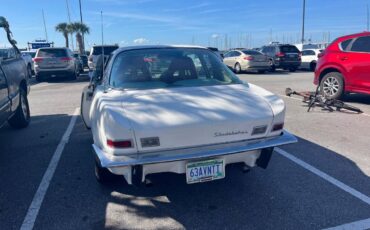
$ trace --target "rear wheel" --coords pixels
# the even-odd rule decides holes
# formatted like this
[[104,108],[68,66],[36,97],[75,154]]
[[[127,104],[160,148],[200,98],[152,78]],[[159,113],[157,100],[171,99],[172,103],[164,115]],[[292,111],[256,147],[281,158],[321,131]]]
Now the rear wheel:
[[236,74],[242,73],[241,72],[241,67],[239,63],[236,63],[234,67],[234,70]]
[[99,183],[104,184],[113,181],[115,177],[115,175],[113,174],[106,168],[101,167],[99,163],[96,160],[95,165],[95,175],[96,179]]
[[27,95],[26,91],[24,89],[20,88],[19,91],[19,104],[17,109],[14,115],[8,121],[11,126],[15,128],[24,128],[28,126],[30,122],[30,113],[29,106],[28,102]]
[[70,75],[69,78],[71,80],[76,80],[77,79],[77,75],[78,75],[75,69],[75,72]]
[[275,72],[276,70],[276,66],[274,64],[273,60],[269,60],[270,70],[271,72]]
[[37,75],[34,77],[36,77],[36,81],[39,82],[45,81],[44,80],[44,78],[39,75],[35,74]]
[[311,72],[315,71],[316,67],[316,62],[311,62],[310,65],[310,71],[313,71]]
[[32,70],[31,65],[28,65],[27,68],[28,78],[31,79],[32,77]]
[[337,72],[331,72],[326,74],[323,78],[320,83],[320,91],[322,95],[329,99],[338,99],[343,96],[344,84],[342,74],[341,74]]

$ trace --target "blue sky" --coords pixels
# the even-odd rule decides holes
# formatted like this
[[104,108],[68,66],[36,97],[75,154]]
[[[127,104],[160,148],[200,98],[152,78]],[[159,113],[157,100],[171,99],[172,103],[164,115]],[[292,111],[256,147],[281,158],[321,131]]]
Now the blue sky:
[[[300,38],[302,7],[302,0],[188,0],[184,1],[162,0],[82,0],[84,22],[90,27],[91,32],[86,38],[86,45],[101,44],[100,10],[104,15],[104,31],[106,43],[117,43],[123,46],[143,43],[148,44],[191,44],[217,46],[222,49],[225,45],[235,47],[245,46],[256,47],[268,43],[271,39],[283,42],[295,42]],[[10,23],[14,36],[20,47],[26,47],[27,42],[36,39],[45,37],[42,18],[42,8],[45,13],[47,29],[49,40],[55,42],[57,47],[64,45],[64,40],[60,33],[55,32],[54,28],[57,23],[68,21],[66,0],[1,0],[0,15],[5,16]],[[315,41],[321,41],[328,38],[330,33],[331,40],[340,35],[363,31],[366,29],[366,4],[370,4],[370,0],[306,0],[306,38]],[[79,16],[78,0],[68,0],[72,21],[79,21]],[[0,45],[5,43],[5,35],[1,32]]]

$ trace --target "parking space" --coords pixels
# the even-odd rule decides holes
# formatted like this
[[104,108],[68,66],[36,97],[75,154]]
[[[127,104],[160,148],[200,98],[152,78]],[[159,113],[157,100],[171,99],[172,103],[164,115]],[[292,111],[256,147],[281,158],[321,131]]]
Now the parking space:
[[[32,86],[29,100],[32,111],[32,122],[29,128],[16,131],[7,126],[0,129],[0,138],[6,145],[0,146],[0,198],[0,229],[19,229],[31,212],[35,219],[31,226],[35,229],[165,229],[178,229],[182,228],[197,229],[219,228],[246,229],[319,229],[339,226],[350,223],[359,229],[370,228],[370,161],[368,137],[368,128],[370,124],[370,96],[352,95],[346,100],[365,111],[363,115],[336,112],[330,113],[317,108],[308,114],[302,100],[282,96],[287,105],[287,112],[285,128],[299,138],[299,142],[276,150],[267,170],[256,168],[245,174],[237,164],[227,168],[225,179],[207,183],[187,185],[183,175],[169,174],[161,174],[149,176],[153,183],[147,187],[128,186],[121,177],[105,187],[96,182],[93,170],[94,159],[91,150],[92,136],[75,112],[80,105],[80,94],[88,79],[85,74],[75,82],[58,81],[39,83]],[[314,90],[312,72],[299,72],[293,73],[280,71],[272,74],[240,74],[241,79],[263,87],[281,96],[287,86],[299,91]],[[60,159],[54,162],[56,169],[51,175],[51,180],[47,180],[47,190],[37,196],[38,210],[30,209],[45,174],[60,143],[64,143]],[[70,137],[61,141],[72,118],[76,120]]]

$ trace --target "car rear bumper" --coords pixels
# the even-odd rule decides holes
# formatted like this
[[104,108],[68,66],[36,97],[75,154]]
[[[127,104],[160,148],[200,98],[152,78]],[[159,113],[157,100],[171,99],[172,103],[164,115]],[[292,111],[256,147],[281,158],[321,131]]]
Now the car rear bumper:
[[[93,143],[93,149],[97,162],[101,167],[108,168],[112,173],[124,176],[129,184],[132,184],[133,168],[140,165],[142,172],[141,181],[144,181],[146,175],[154,173],[166,172],[185,173],[186,165],[188,162],[213,158],[223,158],[226,164],[243,162],[251,167],[258,165],[262,167],[266,167],[270,159],[273,147],[289,144],[297,142],[297,139],[291,134],[285,131],[281,135],[272,137],[250,140],[240,142],[199,147],[176,150],[158,152],[142,153],[133,157],[131,156],[115,156],[104,152],[97,146]],[[265,155],[261,156],[261,151]]]
[[54,76],[52,75],[59,76],[68,76],[75,73],[75,71],[74,69],[66,68],[64,69],[37,69],[35,70],[35,74],[39,76]]

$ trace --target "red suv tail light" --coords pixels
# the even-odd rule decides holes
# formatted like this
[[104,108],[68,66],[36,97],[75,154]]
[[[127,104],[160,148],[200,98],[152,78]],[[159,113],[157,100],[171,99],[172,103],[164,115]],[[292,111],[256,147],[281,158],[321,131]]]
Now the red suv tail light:
[[108,139],[107,140],[107,145],[112,148],[130,148],[132,147],[132,143],[131,140],[123,140],[115,141]]
[[321,53],[318,53],[317,57],[320,58],[324,56],[324,52],[319,52]]
[[276,57],[284,57],[285,55],[285,53],[281,52],[280,52],[276,54]]

